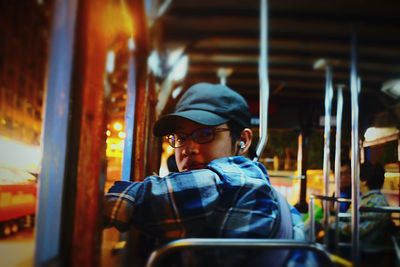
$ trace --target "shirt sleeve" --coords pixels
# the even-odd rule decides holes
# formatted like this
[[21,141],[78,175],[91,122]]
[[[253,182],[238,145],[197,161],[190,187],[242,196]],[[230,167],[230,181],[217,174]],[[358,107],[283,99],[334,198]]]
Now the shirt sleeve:
[[304,225],[301,215],[298,211],[297,209],[290,205],[290,210],[292,219],[293,229],[293,234],[294,232],[293,239],[296,240],[305,240]]
[[113,185],[105,196],[105,207],[104,207],[106,227],[114,226],[121,231],[127,231],[131,223],[146,233],[160,237],[185,237],[186,229],[185,223],[192,221],[200,221],[211,213],[214,206],[220,194],[218,188],[219,178],[217,174],[209,170],[204,169],[180,173],[174,173],[162,178],[155,176],[148,177],[142,182],[136,182],[118,181]]

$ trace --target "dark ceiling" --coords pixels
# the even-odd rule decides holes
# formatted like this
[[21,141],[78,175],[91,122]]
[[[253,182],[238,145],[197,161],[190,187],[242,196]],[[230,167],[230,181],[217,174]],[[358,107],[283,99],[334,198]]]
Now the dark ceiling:
[[[316,61],[323,58],[331,62],[333,70],[333,85],[345,84],[344,94],[345,102],[345,119],[350,116],[350,100],[349,96],[351,45],[352,29],[355,29],[357,40],[358,73],[361,79],[360,110],[360,123],[371,123],[372,113],[390,111],[396,116],[398,101],[380,92],[384,82],[400,78],[400,1],[349,1],[291,0],[282,1],[275,0],[268,3],[268,60],[270,95],[269,128],[298,128],[302,125],[319,127],[319,118],[324,112],[325,70],[314,70],[313,66]],[[189,69],[185,81],[185,87],[197,82],[220,82],[216,72],[222,67],[231,69],[232,73],[227,79],[227,85],[246,97],[254,114],[258,111],[259,84],[258,65],[259,53],[260,1],[194,0],[173,0],[167,10],[155,23],[164,49],[184,45],[185,53],[189,55]]]

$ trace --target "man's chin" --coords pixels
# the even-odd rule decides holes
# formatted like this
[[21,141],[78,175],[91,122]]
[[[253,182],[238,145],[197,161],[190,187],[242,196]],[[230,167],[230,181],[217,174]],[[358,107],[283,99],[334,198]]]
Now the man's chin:
[[186,166],[181,170],[184,171],[190,171],[194,170],[203,169],[205,168],[205,165],[203,164],[198,164],[194,165]]

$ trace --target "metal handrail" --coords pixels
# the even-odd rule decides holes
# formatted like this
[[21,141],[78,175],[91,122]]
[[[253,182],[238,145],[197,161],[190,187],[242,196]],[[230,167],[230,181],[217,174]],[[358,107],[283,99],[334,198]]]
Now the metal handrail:
[[297,175],[272,175],[272,174],[268,177],[273,178],[283,178],[298,179],[305,179],[305,175],[299,175],[301,176]]
[[256,157],[253,159],[257,162],[260,157],[266,145],[267,141],[268,112],[269,91],[268,70],[268,0],[261,0],[260,3],[260,53],[258,71],[259,71],[260,93],[260,132],[259,141],[256,147]]
[[280,239],[270,239],[226,238],[187,238],[173,241],[152,252],[145,266],[150,267],[158,266],[164,257],[172,253],[183,249],[192,248],[213,248],[211,249],[220,248],[243,248],[266,249],[294,249],[309,250],[318,254],[323,262],[322,266],[334,266],[333,261],[321,244],[315,243],[301,242],[292,240]]
[[400,207],[383,206],[381,207],[360,207],[359,210],[361,212],[373,212],[390,213],[400,213]]
[[[396,213],[400,213],[400,207],[389,206],[371,207],[366,207],[362,206],[364,207],[359,207],[359,211],[362,212],[381,212]],[[327,201],[346,202],[351,202],[351,199],[336,197],[329,197],[322,195],[313,195],[314,198],[323,200]]]
[[310,196],[309,206],[309,210],[310,226],[311,226],[310,229],[309,238],[310,242],[315,242],[315,225],[314,208],[314,196]]
[[[382,219],[382,216],[376,215],[359,215],[360,222],[362,220],[369,220]],[[351,213],[339,213],[338,216],[339,219],[350,219],[352,218]],[[378,212],[374,211],[377,213],[380,213]],[[381,212],[384,213],[386,212]]]
[[[363,207],[359,207],[359,211],[362,212],[373,212],[392,213],[400,213],[400,207],[388,206],[367,207],[366,207],[364,205]],[[323,200],[328,201],[342,202],[346,202],[350,203],[351,201],[351,199],[344,198],[338,197],[329,197],[322,195],[313,195],[314,198]]]
[[[325,67],[326,74],[325,97],[325,110],[324,133],[324,145],[323,164],[324,186],[324,193],[327,197],[329,193],[329,185],[330,163],[329,161],[330,157],[330,152],[331,118],[332,100],[333,96],[332,77],[332,70],[331,66],[327,63]],[[325,228],[329,227],[328,226],[327,213],[324,213],[324,220]],[[329,209],[328,203],[324,202],[323,205],[325,211]],[[325,239],[325,244],[327,244],[327,239]]]
[[394,247],[396,257],[397,261],[397,265],[395,266],[400,266],[400,247],[395,237],[393,236],[392,235],[392,240]]
[[331,197],[323,195],[314,195],[313,194],[314,198],[328,201],[347,202],[351,203],[351,199],[344,198],[338,197]]
[[355,266],[359,266],[359,212],[358,208],[360,202],[359,191],[359,134],[358,130],[359,114],[358,97],[360,89],[360,80],[358,76],[357,59],[357,39],[355,26],[353,26],[351,38],[351,59],[350,82],[351,104],[351,163],[352,185],[352,234],[352,258]]
[[[341,176],[340,178],[341,150],[341,137],[342,125],[343,103],[343,89],[344,85],[338,85],[337,103],[336,122],[336,130],[335,151],[335,182],[337,195],[340,196],[341,191],[340,186],[340,182]],[[336,210],[339,210],[339,206],[337,205],[335,206]]]
[[[338,197],[341,195],[341,188],[340,184],[341,176],[340,172],[341,166],[341,136],[342,126],[343,104],[343,89],[344,85],[340,84],[337,90],[337,101],[336,124],[336,129],[335,152],[335,170],[334,168],[335,176],[335,191]],[[340,208],[340,203],[335,201],[335,208],[336,214],[335,218],[336,224],[338,221],[338,215]],[[339,238],[339,230],[340,229],[336,228],[334,237],[335,245],[338,244]],[[339,247],[336,245],[334,250],[339,253]]]

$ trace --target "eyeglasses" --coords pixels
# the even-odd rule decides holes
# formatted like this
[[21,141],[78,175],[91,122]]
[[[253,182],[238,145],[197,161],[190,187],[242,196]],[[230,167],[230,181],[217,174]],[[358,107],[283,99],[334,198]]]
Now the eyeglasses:
[[211,142],[214,140],[216,132],[228,131],[231,129],[225,128],[201,128],[194,130],[192,133],[188,134],[180,133],[170,134],[166,136],[167,139],[171,147],[176,148],[178,148],[184,146],[186,141],[189,137],[195,142],[199,144],[203,144]]

